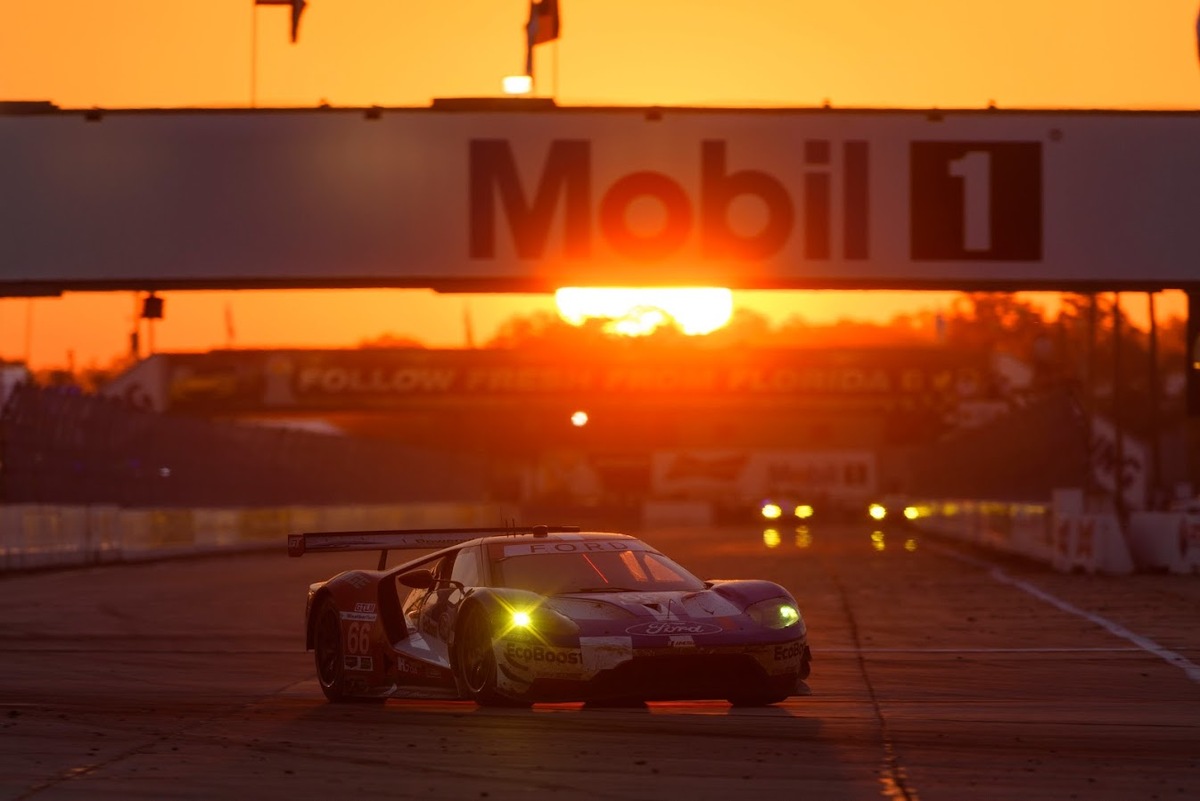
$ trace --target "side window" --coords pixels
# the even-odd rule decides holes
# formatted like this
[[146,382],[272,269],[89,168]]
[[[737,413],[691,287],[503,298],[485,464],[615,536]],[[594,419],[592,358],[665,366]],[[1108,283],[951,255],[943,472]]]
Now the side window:
[[415,624],[422,634],[445,640],[449,631],[450,611],[454,598],[457,594],[446,581],[450,579],[457,552],[451,552],[437,561],[436,566],[431,567],[435,577],[441,581],[427,592],[421,603]]
[[419,601],[424,595],[426,591],[408,587],[402,584],[396,576],[397,595],[405,620],[409,622],[409,629],[413,628],[411,624],[419,607]]
[[[410,631],[416,630],[420,610],[432,590],[410,588],[399,582],[399,575],[396,576],[397,592],[405,621]],[[435,576],[439,574],[439,566],[445,559],[429,561],[413,566],[412,570],[424,569],[431,570]]]
[[459,550],[451,570],[450,579],[460,582],[467,588],[477,587],[481,584],[482,574],[482,565],[478,546]]

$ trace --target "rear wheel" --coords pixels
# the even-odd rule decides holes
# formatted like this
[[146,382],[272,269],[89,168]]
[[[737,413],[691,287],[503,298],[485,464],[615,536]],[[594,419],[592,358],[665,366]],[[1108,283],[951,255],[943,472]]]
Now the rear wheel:
[[318,608],[314,630],[314,657],[318,681],[324,694],[330,702],[344,702],[350,700],[347,693],[344,671],[344,655],[339,611],[332,600],[325,599]]
[[527,702],[516,701],[500,694],[496,686],[497,668],[491,626],[485,614],[478,608],[469,612],[458,633],[455,666],[459,681],[473,700],[481,706],[529,706]]
[[314,658],[318,681],[324,694],[329,701],[339,703],[383,704],[386,700],[386,696],[355,696],[350,694],[345,675],[345,663],[339,610],[331,599],[326,598],[318,608],[314,631]]

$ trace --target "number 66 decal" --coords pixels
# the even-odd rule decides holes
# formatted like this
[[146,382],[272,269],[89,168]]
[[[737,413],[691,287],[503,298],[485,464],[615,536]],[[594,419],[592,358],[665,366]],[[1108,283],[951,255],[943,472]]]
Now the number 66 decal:
[[910,142],[911,259],[916,260],[996,260],[1037,261],[1042,258],[1042,151],[1040,142],[918,141]]
[[346,628],[346,648],[348,654],[365,654],[369,653],[371,623],[365,622],[352,622]]

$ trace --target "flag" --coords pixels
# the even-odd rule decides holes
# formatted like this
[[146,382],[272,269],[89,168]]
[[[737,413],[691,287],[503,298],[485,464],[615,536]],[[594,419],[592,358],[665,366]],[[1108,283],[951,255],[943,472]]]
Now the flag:
[[526,28],[527,44],[526,75],[532,75],[533,57],[533,47],[538,44],[549,42],[559,38],[561,25],[558,0],[531,0],[528,20]]
[[283,5],[291,7],[291,42],[296,44],[298,37],[298,33],[300,18],[307,4],[306,0],[254,0],[256,6],[265,5]]
[[529,20],[527,26],[529,46],[545,43],[559,38],[560,32],[560,14],[557,0],[541,0],[537,2],[531,2]]

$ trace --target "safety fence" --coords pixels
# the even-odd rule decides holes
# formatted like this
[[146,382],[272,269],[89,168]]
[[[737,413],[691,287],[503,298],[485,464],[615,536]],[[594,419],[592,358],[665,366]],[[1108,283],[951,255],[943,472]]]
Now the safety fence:
[[25,504],[0,505],[0,572],[127,562],[211,553],[260,550],[284,552],[286,535],[297,532],[402,528],[495,526],[513,513],[492,504],[432,503],[425,504],[238,508],[125,508],[99,505],[61,506]]
[[1133,512],[1124,528],[1116,514],[1084,511],[1082,490],[1060,490],[1045,504],[971,500],[913,500],[911,522],[915,528],[989,549],[1036,560],[1063,572],[1082,572],[1091,574],[1124,575],[1136,572],[1200,573],[1200,518],[1177,512]]

